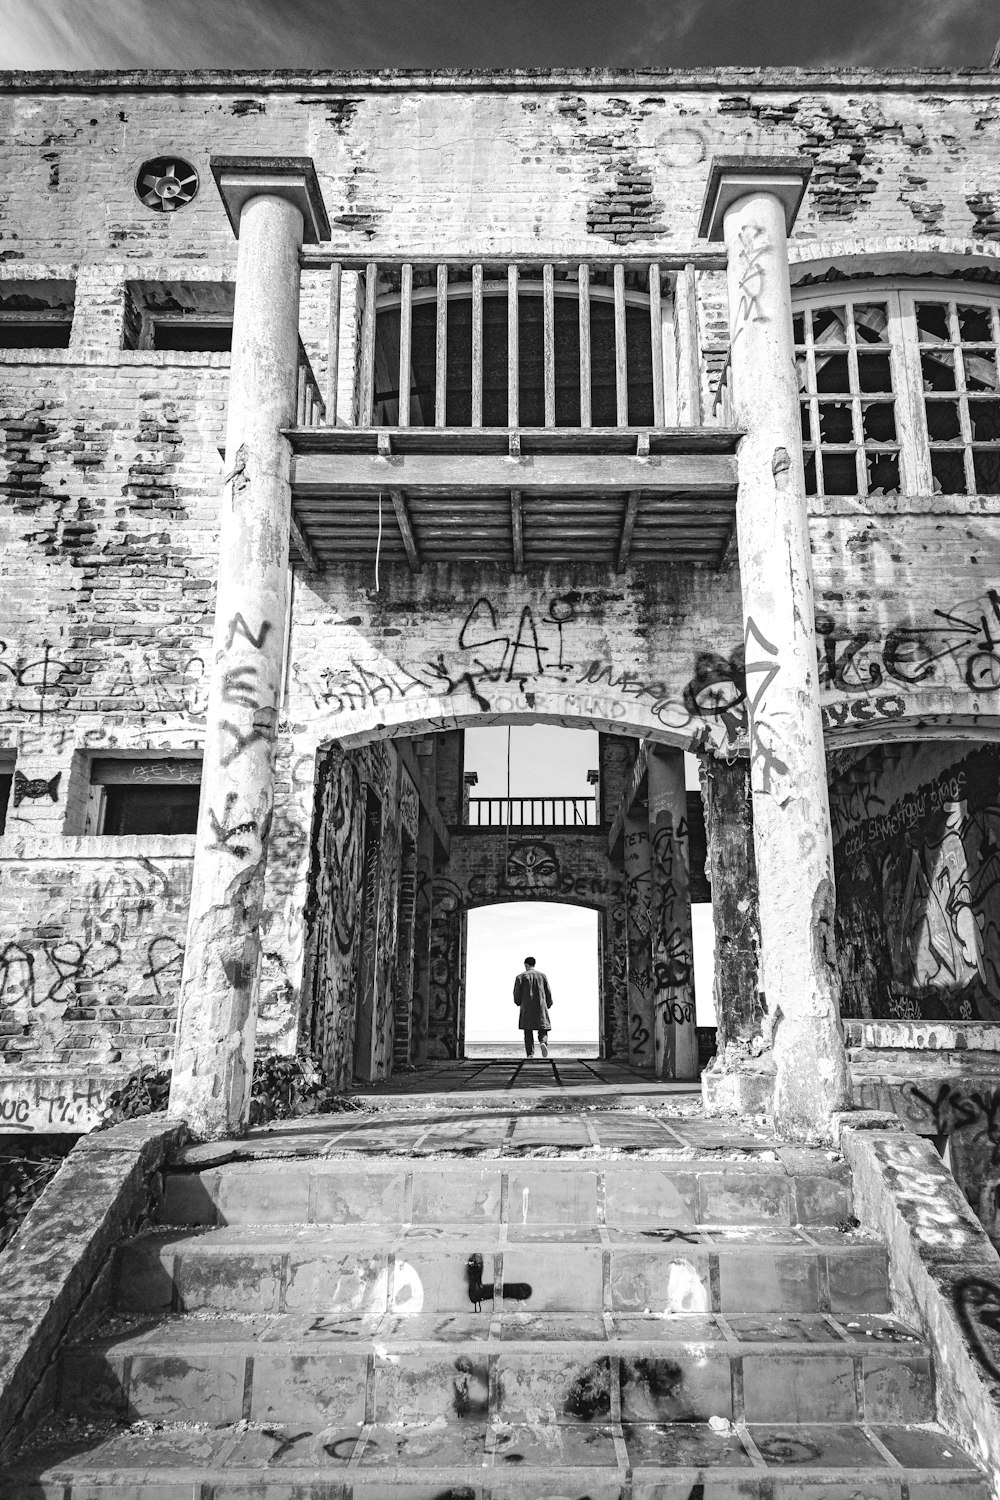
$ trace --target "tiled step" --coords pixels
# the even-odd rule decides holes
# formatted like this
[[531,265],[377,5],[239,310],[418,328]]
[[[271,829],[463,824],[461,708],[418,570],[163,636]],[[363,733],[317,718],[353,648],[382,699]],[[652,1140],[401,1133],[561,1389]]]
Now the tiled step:
[[576,1500],[690,1500],[691,1495],[713,1500],[989,1500],[986,1480],[949,1438],[935,1426],[748,1424],[720,1434],[697,1424],[606,1423],[549,1425],[490,1424],[473,1417],[455,1424],[367,1424],[361,1428],[315,1427],[308,1423],[187,1427],[148,1426],[89,1435],[83,1453],[77,1428],[54,1432],[51,1444],[38,1447],[8,1478],[3,1500],[188,1500],[208,1494],[217,1500],[413,1500],[523,1500],[527,1497],[561,1496]]
[[935,1416],[928,1350],[891,1319],[867,1317],[851,1326],[819,1317],[785,1320],[707,1317],[591,1319],[541,1319],[516,1314],[482,1324],[473,1316],[436,1320],[381,1319],[339,1328],[334,1321],[280,1316],[248,1322],[186,1318],[66,1353],[61,1368],[60,1408],[64,1415],[197,1422],[303,1422],[312,1425],[454,1421],[476,1416],[499,1423],[706,1422],[713,1417],[752,1422],[925,1422]]
[[830,1161],[822,1152],[788,1151],[783,1153],[751,1154],[736,1162],[675,1151],[673,1160],[618,1160],[600,1164],[569,1160],[467,1163],[450,1161],[268,1161],[171,1174],[167,1180],[162,1222],[177,1225],[315,1224],[426,1225],[463,1223],[478,1226],[538,1223],[688,1226],[701,1224],[836,1225],[850,1219],[853,1210],[850,1177],[843,1163]]
[[143,1236],[121,1248],[117,1276],[117,1305],[121,1311],[199,1311],[426,1314],[508,1309],[536,1312],[727,1313],[782,1312],[889,1312],[886,1250],[852,1232],[819,1227],[809,1230],[723,1226],[646,1230],[558,1225],[509,1226],[505,1238],[466,1225],[408,1229],[388,1239],[373,1232],[306,1226],[225,1228],[196,1233],[160,1232]]

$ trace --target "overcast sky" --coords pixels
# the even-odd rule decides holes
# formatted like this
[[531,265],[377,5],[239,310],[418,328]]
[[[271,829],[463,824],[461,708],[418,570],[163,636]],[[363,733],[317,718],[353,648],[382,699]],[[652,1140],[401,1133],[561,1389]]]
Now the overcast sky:
[[7,68],[290,68],[359,69],[386,67],[633,67],[682,68],[713,65],[986,66],[1000,34],[1000,12],[994,0],[0,0],[0,66]]

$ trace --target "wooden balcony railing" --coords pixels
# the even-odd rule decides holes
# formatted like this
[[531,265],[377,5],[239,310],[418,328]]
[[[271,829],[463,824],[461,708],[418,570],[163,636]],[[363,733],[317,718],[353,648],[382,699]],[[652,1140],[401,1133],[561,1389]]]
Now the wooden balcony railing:
[[349,419],[359,426],[600,428],[663,427],[671,419],[665,399],[665,355],[673,337],[659,260],[617,259],[608,263],[521,259],[500,262],[340,261],[331,266],[328,422],[336,423],[341,329],[341,299],[345,272],[356,275],[360,331],[356,408]]
[[469,798],[468,825],[474,827],[595,827],[598,821],[596,800],[592,797],[539,797],[487,798]]
[[307,353],[300,338],[297,384],[296,427],[302,428],[326,425],[326,404]]

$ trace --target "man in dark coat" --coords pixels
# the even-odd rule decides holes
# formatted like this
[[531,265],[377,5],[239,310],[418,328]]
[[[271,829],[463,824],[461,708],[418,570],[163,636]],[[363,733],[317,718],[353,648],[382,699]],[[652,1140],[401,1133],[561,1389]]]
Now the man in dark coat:
[[549,1010],[553,1002],[547,976],[536,969],[534,956],[524,959],[524,970],[516,978],[513,991],[514,1001],[519,1007],[519,1026],[524,1033],[525,1053],[530,1058],[534,1053],[534,1033],[537,1029],[542,1057],[548,1057],[547,1036],[551,1028]]

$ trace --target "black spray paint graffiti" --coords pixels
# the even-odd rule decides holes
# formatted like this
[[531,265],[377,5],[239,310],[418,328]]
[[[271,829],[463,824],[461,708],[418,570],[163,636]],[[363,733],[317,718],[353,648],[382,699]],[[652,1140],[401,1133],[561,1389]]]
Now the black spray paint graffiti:
[[942,1083],[933,1094],[928,1094],[911,1081],[903,1086],[903,1094],[908,1102],[907,1117],[912,1124],[931,1125],[933,1134],[946,1137],[962,1134],[970,1146],[984,1149],[993,1165],[1000,1164],[1000,1089],[965,1089],[958,1085]]
[[[130,988],[131,965],[119,941],[97,939],[86,942],[67,937],[55,942],[41,942],[36,945],[8,942],[0,951],[0,1013],[26,1008],[30,1012],[46,1006],[65,1008],[83,1003],[95,985],[114,978],[116,993]],[[146,961],[139,978],[151,981],[153,995],[158,999],[173,999],[183,959],[183,946],[171,935],[163,934],[150,939],[145,951]]]
[[25,800],[37,800],[48,796],[53,804],[57,802],[62,773],[58,773],[50,779],[38,778],[29,779],[19,770],[15,769],[13,787],[13,804],[15,808]]
[[993,1380],[1000,1381],[1000,1281],[989,1281],[984,1278],[972,1277],[960,1283],[953,1294],[956,1311],[965,1335],[976,1357]]
[[738,290],[739,300],[732,319],[732,339],[735,344],[747,324],[767,321],[761,301],[764,284],[763,258],[771,248],[764,229],[758,225],[744,224],[739,230],[737,247],[739,274]]
[[940,679],[949,672],[968,689],[976,694],[991,694],[1000,690],[1000,592],[992,587],[977,598],[933,611],[930,625],[899,624],[882,637],[875,631],[840,627],[828,611],[818,609],[815,622],[819,651],[820,686],[849,694],[870,694],[872,689],[895,682],[909,688]]

